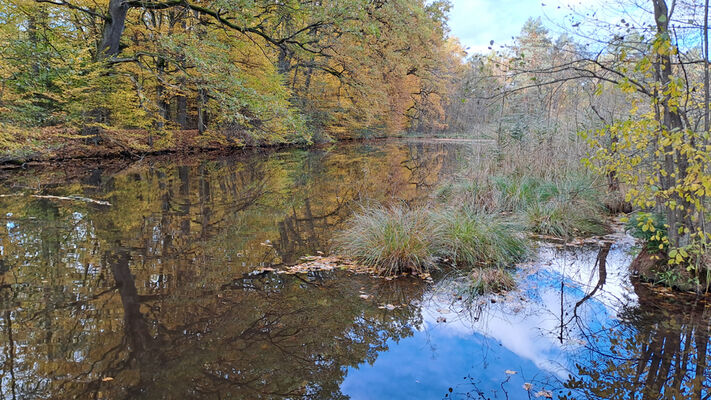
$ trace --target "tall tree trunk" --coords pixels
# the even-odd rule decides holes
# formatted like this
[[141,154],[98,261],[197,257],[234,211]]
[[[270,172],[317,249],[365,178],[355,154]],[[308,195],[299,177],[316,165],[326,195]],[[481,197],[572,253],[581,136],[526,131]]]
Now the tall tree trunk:
[[704,14],[703,41],[704,49],[703,53],[704,57],[704,131],[705,143],[708,143],[708,138],[710,126],[709,117],[710,92],[709,91],[709,59],[708,24],[708,18],[709,0],[705,0]]
[[181,94],[176,96],[176,122],[180,125],[181,129],[187,129],[187,99],[185,95]]
[[125,0],[109,0],[109,18],[105,21],[102,38],[96,55],[97,59],[114,56],[118,54],[120,50],[120,40],[122,35],[129,6]]
[[206,89],[202,88],[198,88],[198,119],[197,124],[198,132],[201,134],[206,131],[207,117],[206,113],[207,93]]
[[[661,84],[660,101],[662,108],[662,113],[660,123],[663,129],[669,132],[684,130],[681,116],[677,107],[671,106],[671,96],[665,92],[672,80],[672,69],[671,56],[668,51],[657,55],[656,72],[656,80]],[[685,155],[670,145],[664,147],[665,158],[664,167],[667,173],[666,179],[662,183],[662,190],[668,190],[674,187],[676,183],[684,180],[687,172],[688,162]],[[666,207],[667,222],[669,226],[668,233],[669,240],[673,246],[679,246],[682,236],[678,231],[683,226],[693,232],[693,226],[686,226],[691,223],[688,217],[693,210],[692,206],[676,195],[672,195],[672,200],[684,205],[684,209]],[[669,23],[671,16],[665,0],[653,0],[655,21],[658,35],[664,37],[670,38]]]
[[277,64],[278,72],[284,76],[288,73],[291,68],[290,54],[288,52],[286,48],[280,48],[279,51]]
[[[29,41],[32,47],[33,52],[39,57],[39,52],[38,50],[39,44],[38,25],[42,22],[38,22],[38,17],[32,14],[28,19],[27,33]],[[40,65],[39,58],[32,57],[34,58],[32,65],[32,70],[35,77],[40,77]]]
[[162,82],[163,77],[165,72],[166,63],[164,58],[159,57],[157,61],[157,71],[158,81],[156,87],[156,94],[158,109],[158,120],[155,126],[159,129],[163,129],[165,125],[165,121],[169,120],[168,115],[169,104],[165,98],[165,87]]

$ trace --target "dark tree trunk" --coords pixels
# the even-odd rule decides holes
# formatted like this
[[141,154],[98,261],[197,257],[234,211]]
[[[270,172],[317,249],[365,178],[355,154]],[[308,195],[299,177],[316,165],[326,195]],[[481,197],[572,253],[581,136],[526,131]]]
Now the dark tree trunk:
[[153,339],[150,333],[140,310],[140,303],[134,278],[130,271],[129,264],[130,256],[127,250],[122,249],[116,253],[107,253],[105,258],[110,267],[117,286],[124,311],[124,329],[129,342],[133,347],[133,352],[140,354],[148,349],[152,343]]
[[285,75],[290,71],[291,67],[290,55],[287,49],[283,48],[280,48],[278,58],[277,66],[279,74]]
[[157,61],[157,73],[159,78],[158,82],[156,86],[156,93],[159,117],[156,125],[158,129],[164,129],[165,121],[169,120],[169,103],[166,101],[165,88],[161,80],[163,76],[165,71],[166,65],[165,58],[159,57]]
[[180,125],[181,129],[188,129],[187,122],[187,100],[185,96],[181,94],[181,95],[176,96],[176,122]]
[[205,111],[207,96],[206,89],[200,88],[198,91],[198,116],[197,127],[200,134],[204,133],[206,129],[207,120],[206,109]]

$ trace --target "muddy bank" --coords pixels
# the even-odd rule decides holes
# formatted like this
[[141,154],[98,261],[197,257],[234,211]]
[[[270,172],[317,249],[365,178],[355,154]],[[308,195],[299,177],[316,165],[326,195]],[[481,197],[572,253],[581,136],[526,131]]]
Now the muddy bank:
[[[325,146],[335,142],[311,142],[258,143],[252,141],[246,142],[236,138],[228,138],[219,134],[205,133],[201,134],[196,130],[188,130],[172,131],[162,136],[152,135],[147,131],[130,130],[104,131],[94,136],[85,136],[66,129],[50,128],[42,128],[35,132],[22,132],[23,138],[17,138],[17,143],[10,147],[0,150],[0,169],[11,169],[32,164],[84,160],[102,161],[117,159],[135,160],[150,156],[170,155],[177,154],[184,155],[229,153],[247,149],[279,149],[291,147],[299,148]],[[336,142],[363,142],[402,138],[418,141],[463,144],[492,144],[491,140],[452,138],[443,137],[433,138],[421,135],[412,135],[403,133],[358,138],[337,138]]]
[[153,137],[154,145],[149,145],[149,133],[144,131],[107,131],[94,136],[84,136],[69,132],[58,132],[42,130],[31,136],[30,140],[11,149],[5,149],[0,155],[0,168],[10,169],[29,164],[39,164],[45,162],[87,160],[140,159],[147,156],[156,156],[168,154],[176,154],[187,155],[199,153],[210,153],[231,152],[247,148],[276,148],[306,146],[302,143],[246,143],[208,134],[199,134],[196,130],[174,131],[166,135],[168,139]]

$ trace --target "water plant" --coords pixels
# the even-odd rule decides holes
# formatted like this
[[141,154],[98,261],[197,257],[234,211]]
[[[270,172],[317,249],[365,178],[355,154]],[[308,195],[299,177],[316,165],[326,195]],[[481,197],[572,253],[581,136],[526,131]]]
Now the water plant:
[[438,226],[440,243],[436,247],[439,256],[452,261],[458,268],[489,267],[509,267],[524,259],[529,252],[530,246],[525,237],[503,218],[495,214],[488,214],[469,209],[457,210],[445,209],[435,213],[433,217]]
[[469,273],[467,285],[463,288],[471,295],[480,295],[488,293],[496,293],[511,290],[516,286],[515,280],[511,273],[508,269],[500,268],[479,268],[473,270]]
[[375,267],[378,273],[391,275],[403,272],[421,273],[445,263],[460,269],[470,269],[488,267],[509,267],[524,259],[529,252],[530,246],[525,237],[503,218],[470,210],[457,210],[445,209],[429,211],[422,208],[413,209],[403,206],[379,207],[358,211],[350,221],[349,226],[336,237],[335,244],[339,251],[358,262]]
[[435,266],[436,245],[442,241],[438,236],[440,231],[436,227],[434,222],[429,213],[422,209],[411,209],[405,206],[400,205],[387,208],[380,206],[361,210],[355,213],[349,222],[349,226],[336,237],[335,245],[340,252],[363,264],[375,267],[377,272],[384,275],[392,275],[408,271],[418,273],[424,272]]

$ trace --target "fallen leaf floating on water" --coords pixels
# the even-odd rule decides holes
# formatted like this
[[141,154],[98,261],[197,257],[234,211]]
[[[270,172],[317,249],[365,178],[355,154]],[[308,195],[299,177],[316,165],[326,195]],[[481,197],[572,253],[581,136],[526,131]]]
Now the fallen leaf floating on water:
[[438,323],[446,323],[446,321],[447,321],[445,317],[444,317],[441,316],[436,319],[437,324]]
[[509,375],[513,375],[517,374],[517,371],[510,370],[506,370],[505,373]]
[[394,309],[398,307],[392,304],[387,304],[377,307],[380,309],[394,310]]
[[368,299],[370,296],[366,294],[361,294],[359,297],[363,299]]
[[553,398],[552,393],[549,391],[545,390],[541,390],[535,394],[535,397],[539,398],[543,397],[544,398]]
[[104,377],[103,379],[102,377],[102,382],[107,382],[112,381],[115,379],[112,377]]
[[446,314],[450,313],[450,310],[444,309],[438,309],[435,311],[439,312],[437,313]]
[[529,391],[532,389],[532,384],[527,382],[522,385],[522,386],[524,390]]

